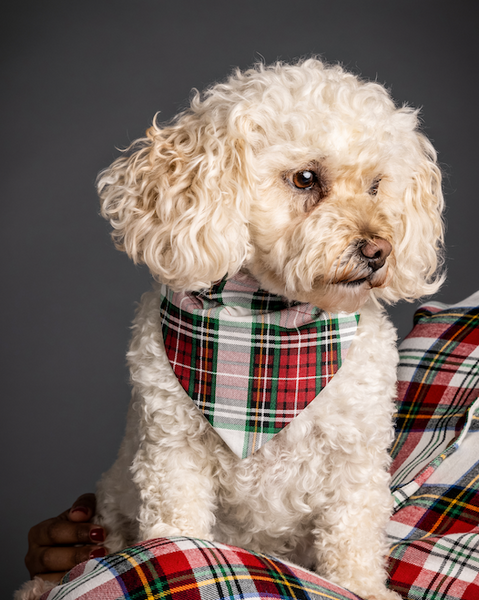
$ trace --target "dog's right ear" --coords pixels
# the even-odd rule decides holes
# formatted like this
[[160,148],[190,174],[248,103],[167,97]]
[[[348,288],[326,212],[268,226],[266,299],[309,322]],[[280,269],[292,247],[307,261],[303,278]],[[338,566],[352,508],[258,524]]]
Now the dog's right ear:
[[242,265],[249,250],[248,218],[250,193],[248,179],[244,172],[245,160],[244,142],[239,138],[228,134],[227,123],[214,123],[215,114],[186,111],[171,125],[161,128],[155,123],[147,132],[147,137],[136,142],[108,168],[99,174],[97,185],[102,204],[102,215],[110,221],[114,229],[112,236],[118,248],[125,251],[137,263],[145,263],[155,277],[175,290],[196,290],[209,287],[211,283],[236,273]]

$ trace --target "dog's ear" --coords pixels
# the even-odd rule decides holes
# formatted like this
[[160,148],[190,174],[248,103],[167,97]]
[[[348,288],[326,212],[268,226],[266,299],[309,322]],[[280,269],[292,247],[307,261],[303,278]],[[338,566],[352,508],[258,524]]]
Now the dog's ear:
[[402,229],[399,242],[396,248],[396,284],[401,298],[410,300],[435,293],[443,283],[445,276],[441,271],[443,260],[444,225],[442,217],[444,202],[441,185],[441,173],[437,163],[435,150],[427,138],[420,133],[415,133],[415,144],[411,144],[412,176],[404,194],[404,211],[402,217]]
[[196,290],[207,287],[227,274],[231,277],[239,270],[249,250],[248,214],[250,197],[248,177],[245,171],[246,152],[241,137],[229,135],[228,124],[220,120],[215,113],[188,112],[179,116],[173,124],[162,128],[155,123],[147,132],[147,137],[136,142],[107,169],[98,176],[98,189],[102,202],[102,215],[110,221],[114,229],[112,235],[118,248],[124,250],[136,263],[145,263],[156,278],[176,290]]

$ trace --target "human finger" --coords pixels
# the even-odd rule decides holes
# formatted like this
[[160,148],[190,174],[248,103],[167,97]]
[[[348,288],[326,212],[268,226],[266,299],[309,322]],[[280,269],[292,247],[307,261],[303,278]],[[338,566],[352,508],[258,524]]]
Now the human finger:
[[95,514],[96,508],[96,496],[92,493],[88,493],[80,496],[72,505],[72,506],[68,512],[67,517],[69,520],[77,522],[83,522],[90,521]]
[[63,571],[65,572],[45,573],[36,573],[32,575],[31,576],[32,580],[34,576],[53,583],[59,583],[63,577],[68,571]]
[[92,558],[97,558],[105,556],[107,551],[104,547],[100,546],[89,545],[87,546],[63,546],[58,547],[52,546],[40,547],[38,550],[27,555],[26,564],[30,573],[34,575],[52,573],[66,572],[78,564]]
[[30,546],[53,546],[60,545],[102,543],[105,538],[105,532],[102,526],[88,522],[73,522],[57,517],[42,522],[32,527],[29,533],[28,540]]

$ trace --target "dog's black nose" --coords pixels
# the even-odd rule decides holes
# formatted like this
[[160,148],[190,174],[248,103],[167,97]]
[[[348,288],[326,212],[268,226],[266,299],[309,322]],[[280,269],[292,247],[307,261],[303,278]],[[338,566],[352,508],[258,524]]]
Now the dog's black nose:
[[392,250],[391,244],[386,240],[380,237],[376,237],[365,242],[360,248],[361,253],[368,263],[368,266],[374,271],[376,271],[382,267],[385,263]]

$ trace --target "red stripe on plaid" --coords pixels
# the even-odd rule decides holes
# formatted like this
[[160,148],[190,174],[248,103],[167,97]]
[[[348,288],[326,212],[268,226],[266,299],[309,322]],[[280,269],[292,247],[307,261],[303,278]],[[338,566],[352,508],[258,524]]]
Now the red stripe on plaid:
[[[390,577],[389,586],[406,598],[412,600],[420,599],[429,600],[479,600],[479,582],[477,574],[474,581],[464,579],[465,566],[471,562],[471,556],[468,552],[463,558],[458,558],[446,566],[446,562],[440,558],[436,561],[433,559],[437,546],[441,544],[441,537],[432,537],[428,540],[409,543],[400,559],[389,558],[388,567]],[[456,551],[460,555],[462,545],[458,541]],[[441,563],[445,566],[445,570],[441,569]],[[475,553],[477,557],[477,547]]]
[[[464,423],[465,409],[478,395],[473,391],[467,394],[468,386],[460,372],[466,362],[477,349],[479,345],[479,320],[476,309],[470,314],[464,310],[451,309],[445,314],[435,307],[420,307],[417,325],[402,344],[398,374],[398,400],[399,406],[397,418],[398,423],[396,440],[391,452],[394,458],[390,473],[396,473],[410,456],[412,451],[421,441],[426,430],[434,428],[439,419],[444,419],[457,413],[460,420],[454,419],[456,435],[460,432]],[[417,357],[413,374],[408,364],[408,357],[415,353]],[[402,443],[404,435],[408,438],[406,443]]]
[[[416,315],[416,326],[400,347],[399,398],[397,436],[392,452],[395,458],[392,468],[396,509],[387,529],[391,547],[388,563],[389,586],[411,600],[479,600],[479,422],[479,311],[475,303],[462,306],[431,305],[421,308]],[[474,300],[479,303],[479,293]]]

